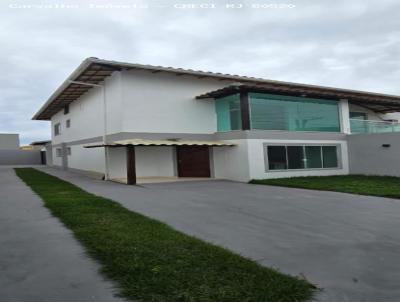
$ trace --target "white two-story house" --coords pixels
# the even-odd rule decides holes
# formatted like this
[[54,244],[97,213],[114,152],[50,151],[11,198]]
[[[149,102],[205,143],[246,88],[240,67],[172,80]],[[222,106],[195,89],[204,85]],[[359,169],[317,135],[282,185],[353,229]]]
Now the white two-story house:
[[[124,181],[131,184],[147,178],[206,177],[245,181],[252,179],[313,175],[336,175],[354,173],[365,173],[362,161],[372,161],[382,152],[397,153],[397,132],[400,128],[396,122],[387,120],[386,113],[400,111],[400,97],[374,93],[276,81],[216,73],[126,63],[88,58],[71,74],[34,116],[35,120],[50,120],[52,132],[52,166],[95,174],[111,180]],[[385,166],[382,171],[376,170],[378,174],[397,174]],[[365,151],[369,143],[372,150]]]

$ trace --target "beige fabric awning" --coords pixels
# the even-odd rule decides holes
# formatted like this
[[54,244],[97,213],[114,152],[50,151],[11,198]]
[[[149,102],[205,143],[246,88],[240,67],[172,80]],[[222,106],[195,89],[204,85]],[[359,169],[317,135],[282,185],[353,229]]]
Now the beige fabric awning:
[[102,144],[92,144],[83,146],[86,148],[95,148],[108,146],[111,147],[126,146],[130,145],[135,146],[232,146],[236,145],[233,143],[222,141],[210,141],[188,140],[160,140],[138,139],[127,139],[129,140],[124,140],[114,141],[106,144],[100,143]]

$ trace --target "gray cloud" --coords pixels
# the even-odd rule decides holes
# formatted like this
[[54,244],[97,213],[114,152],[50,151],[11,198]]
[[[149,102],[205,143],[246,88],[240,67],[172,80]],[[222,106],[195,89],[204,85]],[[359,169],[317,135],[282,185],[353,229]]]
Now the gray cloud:
[[[146,9],[89,9],[89,1],[80,2],[80,9],[12,9],[9,4],[33,4],[28,1],[15,1],[0,5],[0,62],[2,69],[0,76],[0,132],[19,132],[24,143],[49,137],[50,131],[48,122],[29,121],[33,114],[56,88],[83,59],[89,56],[140,63],[208,70],[283,80],[396,94],[400,94],[400,89],[397,84],[400,73],[400,18],[398,18],[400,2],[392,0],[374,1],[370,0],[334,1],[304,0],[281,2],[295,4],[295,9],[249,9],[250,3],[273,3],[260,1],[242,1],[246,9],[222,9],[224,3],[241,3],[237,1],[210,1],[217,4],[216,9],[173,9],[173,3],[203,3],[207,1],[164,1],[165,8],[155,8],[156,1],[135,1],[121,0],[118,4],[148,4],[154,7]],[[58,4],[71,2],[57,1]]]

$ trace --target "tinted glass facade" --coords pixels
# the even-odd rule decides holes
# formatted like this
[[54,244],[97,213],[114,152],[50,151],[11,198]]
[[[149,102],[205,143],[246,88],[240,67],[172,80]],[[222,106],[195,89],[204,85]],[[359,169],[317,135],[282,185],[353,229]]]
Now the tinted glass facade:
[[369,119],[368,118],[368,117],[367,113],[363,112],[349,112],[350,119],[365,120]]
[[337,101],[296,97],[283,96],[254,93],[249,93],[250,103],[250,117],[252,129],[269,130],[300,131],[315,131],[340,132],[339,108]]
[[215,105],[217,116],[217,129],[219,132],[223,132],[235,130],[241,130],[241,116],[240,105],[239,94],[232,95],[222,98],[215,100]]

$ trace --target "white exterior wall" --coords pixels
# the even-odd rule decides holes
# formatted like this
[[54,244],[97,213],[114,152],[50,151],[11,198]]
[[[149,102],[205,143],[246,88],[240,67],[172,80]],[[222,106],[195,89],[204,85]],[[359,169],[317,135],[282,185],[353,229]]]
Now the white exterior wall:
[[[53,145],[77,140],[91,138],[103,135],[103,106],[102,89],[97,87],[90,90],[78,99],[69,105],[69,113],[65,115],[62,109],[51,118],[52,140]],[[121,82],[120,73],[115,73],[106,80],[107,118],[107,132],[108,134],[122,131],[121,127],[122,123],[121,118]],[[61,123],[61,135],[54,136],[54,124]],[[66,129],[66,122],[69,118],[71,122],[71,127]]]
[[[349,173],[349,166],[347,142],[340,140],[297,140],[255,139],[245,139],[241,140],[234,140],[230,141],[237,145],[232,147],[213,148],[214,168],[216,178],[227,179],[246,182],[252,179],[260,179],[305,176],[313,176],[344,175]],[[331,144],[340,145],[340,155],[338,159],[340,167],[335,169],[296,170],[278,171],[267,171],[266,162],[264,155],[264,143],[279,144],[285,145],[288,144],[309,144],[318,145]]]
[[213,147],[213,155],[214,177],[217,178],[234,180],[239,181],[246,181],[250,180],[249,163],[248,143],[250,140],[243,139],[241,140],[236,140],[228,141],[237,145],[230,147]]
[[174,158],[175,154],[173,147],[161,146],[160,147],[154,146],[149,147],[135,147],[136,171],[136,177],[150,177],[154,176],[165,177],[175,176]]
[[126,147],[118,147],[116,148],[108,148],[109,160],[109,179],[126,178],[127,176],[127,152]]
[[[230,82],[211,79],[201,79],[191,76],[179,76],[167,73],[153,73],[146,71],[117,71],[105,81],[106,89],[108,134],[123,132],[156,133],[216,133],[217,124],[214,100],[196,100],[194,96],[227,86]],[[263,178],[317,175],[348,174],[347,145],[345,141],[307,141],[252,139],[233,140],[238,146],[230,147],[213,148],[212,165],[215,177],[243,181],[247,181],[253,178]],[[57,157],[55,149],[64,141],[73,153],[68,158],[68,167],[78,169],[104,173],[104,148],[84,149],[82,144],[68,146],[69,142],[96,137],[100,140],[103,133],[103,102],[101,89],[95,87],[69,106],[70,112],[65,116],[62,110],[52,117],[52,131],[56,123],[61,122],[61,135],[56,136],[52,133],[53,155],[53,165],[62,166],[62,157]],[[343,161],[342,169],[274,172],[266,172],[265,167],[263,143],[271,142],[278,143],[341,143],[341,157]],[[173,147],[136,147],[136,163],[137,177],[166,176],[176,176],[175,153]],[[126,148],[110,148],[109,167],[110,178],[126,178]],[[368,119],[382,119],[370,110],[351,104],[346,108],[341,104],[341,125],[346,124],[344,112],[353,111],[368,112]],[[66,128],[66,119],[71,119],[71,128]]]
[[[84,148],[84,145],[73,145],[68,147],[72,148],[71,149],[71,155],[68,155],[68,167],[71,168],[76,169],[96,172],[100,173],[104,173],[105,160],[104,159],[104,148]],[[61,163],[61,158],[59,158],[59,159]]]
[[55,166],[60,166],[61,168],[62,164],[62,157],[58,157],[56,153],[56,149],[59,148],[61,148],[61,146],[57,147],[52,147],[52,156],[53,160],[52,165]]
[[[101,88],[93,88],[83,95],[76,101],[69,104],[69,113],[64,115],[64,110],[61,110],[51,118],[51,123],[53,154],[53,165],[58,166],[62,166],[62,157],[56,157],[56,148],[60,148],[59,144],[71,142],[78,140],[102,136],[104,131],[103,114],[103,101]],[[121,118],[121,73],[115,73],[105,81],[106,88],[107,110],[107,134],[120,132],[122,123]],[[68,158],[68,167],[78,169],[104,173],[104,151],[102,148],[94,149],[89,149],[83,148],[83,145],[70,145],[72,153]],[[61,123],[61,135],[54,136],[54,124]],[[66,127],[66,122],[69,119],[71,123],[70,129]]]
[[[174,147],[161,146],[159,147],[156,146],[146,147],[139,146],[135,148],[136,175],[138,178],[143,177],[167,177],[176,176],[175,157]],[[126,147],[120,147],[116,148],[109,148],[109,175],[110,179],[125,178],[127,177],[127,154]]]
[[400,177],[400,163],[399,159],[400,149],[400,133],[372,133],[368,134],[358,134],[352,135],[347,138],[350,152],[350,172],[353,174],[380,175],[387,175]]
[[[200,79],[190,76],[178,76],[164,73],[156,74],[144,71],[124,71],[115,73],[105,81],[107,106],[107,134],[123,132],[166,133],[214,133],[216,129],[216,115],[214,101],[196,100],[194,96],[216,89],[227,86],[227,82],[215,80]],[[65,115],[62,109],[51,118],[52,139],[53,146],[61,143],[102,136],[103,132],[103,104],[101,88],[93,88],[69,105],[69,113]],[[61,135],[54,136],[54,126],[57,122],[61,124]],[[70,118],[72,127],[66,129],[66,122]]]
[[[107,106],[107,134],[126,132],[165,133],[214,133],[216,129],[216,117],[214,101],[195,100],[195,96],[215,89],[224,87],[227,83],[222,81],[201,79],[186,76],[178,77],[173,74],[154,74],[150,72],[131,71],[116,72],[105,81]],[[83,148],[83,144],[69,146],[69,142],[97,137],[100,139],[103,134],[103,108],[102,89],[94,88],[69,105],[69,113],[65,115],[62,109],[52,117],[51,122],[54,166],[62,166],[62,157],[56,157],[56,148],[65,141],[72,151],[68,159],[68,167],[78,169],[104,173],[104,151],[100,148],[96,150]],[[172,159],[172,151],[160,151],[153,147],[145,156],[138,147],[137,176],[171,176],[175,174]],[[160,162],[161,166],[154,166],[154,158],[150,159],[151,155],[168,158],[169,163]],[[126,176],[126,171],[122,171],[118,159],[117,169],[109,173]],[[57,122],[61,124],[61,135],[54,136],[54,126]],[[72,127],[66,129],[66,122],[69,118]],[[110,163],[110,169],[113,169],[112,165],[116,163]],[[112,155],[116,158],[121,158],[121,156]]]
[[122,76],[123,80],[123,131],[127,132],[164,133],[216,133],[217,125],[214,101],[206,100],[196,100],[194,96],[227,86],[227,82],[214,80],[201,79],[191,76],[177,76],[173,74],[161,73],[154,74],[146,71],[124,71]]

